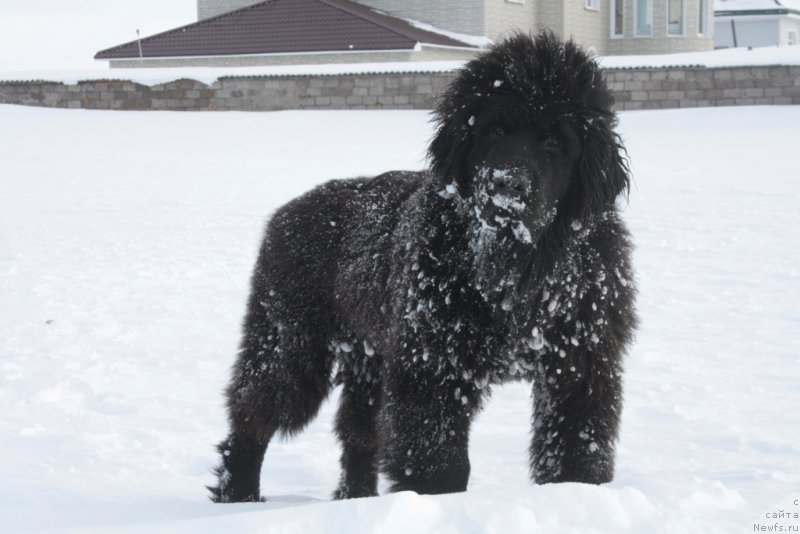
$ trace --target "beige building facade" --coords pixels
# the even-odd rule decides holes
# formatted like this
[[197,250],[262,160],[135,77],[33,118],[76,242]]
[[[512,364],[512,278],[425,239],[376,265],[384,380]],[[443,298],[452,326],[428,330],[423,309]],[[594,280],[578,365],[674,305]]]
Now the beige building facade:
[[[619,0],[608,6],[609,29],[606,48],[606,54],[613,55],[668,53],[713,50],[714,46],[713,4],[711,0]],[[617,30],[614,20],[622,20],[622,28]]]
[[660,54],[709,50],[713,49],[713,25],[711,21],[713,14],[709,0],[568,0],[561,2],[535,2],[540,6],[536,13],[537,26],[548,27],[563,36],[571,37],[583,46],[592,48],[600,55]]

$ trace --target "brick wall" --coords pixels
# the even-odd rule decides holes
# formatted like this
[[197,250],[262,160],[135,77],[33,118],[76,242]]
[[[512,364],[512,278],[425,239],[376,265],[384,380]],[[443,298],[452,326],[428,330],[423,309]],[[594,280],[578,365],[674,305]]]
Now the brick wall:
[[564,39],[565,35],[565,12],[564,5],[560,2],[546,1],[534,2],[534,22],[536,29],[545,28],[552,30],[557,35]]
[[201,20],[205,19],[261,2],[262,0],[198,0],[197,5],[198,15],[198,19]]
[[[180,80],[151,87],[122,80],[88,81],[69,85],[56,82],[0,82],[0,103],[65,108],[128,110],[177,110],[181,111],[222,110],[265,111],[291,109],[431,109],[454,75],[450,72],[435,73],[379,74],[320,76],[221,78],[210,86],[194,80]],[[605,71],[608,82],[615,94],[618,110],[650,109],[711,106],[800,104],[800,66],[775,66],[769,67],[640,69]]]
[[483,7],[483,0],[355,0],[360,4],[403,18],[411,19],[427,23],[449,31],[473,35],[485,35],[485,25]]
[[576,0],[565,4],[564,10],[564,25],[567,36],[573,38],[580,45],[586,49],[593,47],[597,53],[604,54],[607,48],[607,43],[610,31],[609,25],[610,13],[610,1],[604,1],[598,2],[598,9],[586,8],[586,0]]
[[499,35],[507,35],[515,31],[521,31],[527,33],[535,33],[538,29],[535,18],[535,2],[531,0],[524,1],[492,0],[484,2],[485,18],[485,30],[484,35],[493,40],[497,39]]

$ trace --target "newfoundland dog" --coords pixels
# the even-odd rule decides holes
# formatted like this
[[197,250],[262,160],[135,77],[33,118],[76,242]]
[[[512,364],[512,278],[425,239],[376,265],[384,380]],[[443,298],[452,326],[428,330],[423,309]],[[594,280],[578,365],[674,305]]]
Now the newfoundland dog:
[[409,490],[427,494],[465,491],[470,475],[468,447],[470,425],[494,386],[516,379],[533,383],[533,431],[530,449],[530,475],[536,484],[568,481],[598,484],[611,481],[622,402],[622,358],[636,325],[630,240],[615,203],[629,188],[628,170],[612,107],[613,99],[597,64],[575,44],[545,32],[533,38],[518,34],[489,49],[460,70],[435,109],[436,130],[429,149],[429,172],[389,172],[378,177],[331,181],[282,206],[269,221],[254,272],[240,350],[227,391],[230,433],[219,446],[218,486],[209,488],[216,502],[260,501],[259,478],[265,450],[276,432],[288,437],[301,431],[312,419],[335,384],[343,385],[334,428],[342,446],[341,479],[334,498],[376,496],[379,471],[390,481],[392,491]]

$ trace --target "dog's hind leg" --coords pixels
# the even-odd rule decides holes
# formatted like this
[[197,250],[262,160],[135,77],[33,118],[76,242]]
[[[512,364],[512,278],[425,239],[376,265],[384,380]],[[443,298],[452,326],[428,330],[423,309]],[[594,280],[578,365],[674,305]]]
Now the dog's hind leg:
[[343,384],[336,420],[336,434],[342,446],[341,466],[342,470],[339,486],[332,496],[336,499],[357,498],[377,495],[377,469],[378,435],[377,418],[381,400],[381,359],[366,341],[361,345],[356,345],[351,352],[340,355],[340,378]]
[[331,388],[330,377],[333,359],[319,334],[295,324],[286,326],[265,309],[257,309],[262,304],[251,302],[240,354],[234,366],[232,379],[227,391],[230,431],[229,437],[218,446],[222,459],[221,464],[216,470],[219,485],[209,488],[214,502],[244,502],[261,500],[259,484],[262,461],[270,440],[277,431],[289,436],[301,431],[316,414]]

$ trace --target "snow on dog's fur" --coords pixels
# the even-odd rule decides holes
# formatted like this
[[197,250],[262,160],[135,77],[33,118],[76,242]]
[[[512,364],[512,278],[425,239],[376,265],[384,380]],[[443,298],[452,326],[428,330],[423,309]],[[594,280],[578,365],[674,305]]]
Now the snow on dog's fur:
[[212,497],[216,502],[259,501],[260,467],[269,442],[276,432],[291,436],[306,427],[335,383],[343,386],[335,428],[342,445],[342,476],[335,498],[375,496],[379,470],[391,481],[391,491],[412,490],[423,494],[464,491],[469,477],[468,443],[470,424],[495,385],[519,378],[533,383],[533,435],[530,450],[530,475],[536,483],[570,481],[600,483],[611,481],[622,401],[622,357],[636,324],[629,237],[614,203],[628,189],[628,175],[609,90],[597,65],[574,43],[543,33],[533,38],[517,34],[464,66],[435,109],[437,129],[430,146],[431,168],[425,172],[390,172],[380,176],[328,182],[282,207],[270,220],[254,272],[241,349],[227,393],[231,430],[219,447],[222,459]]

